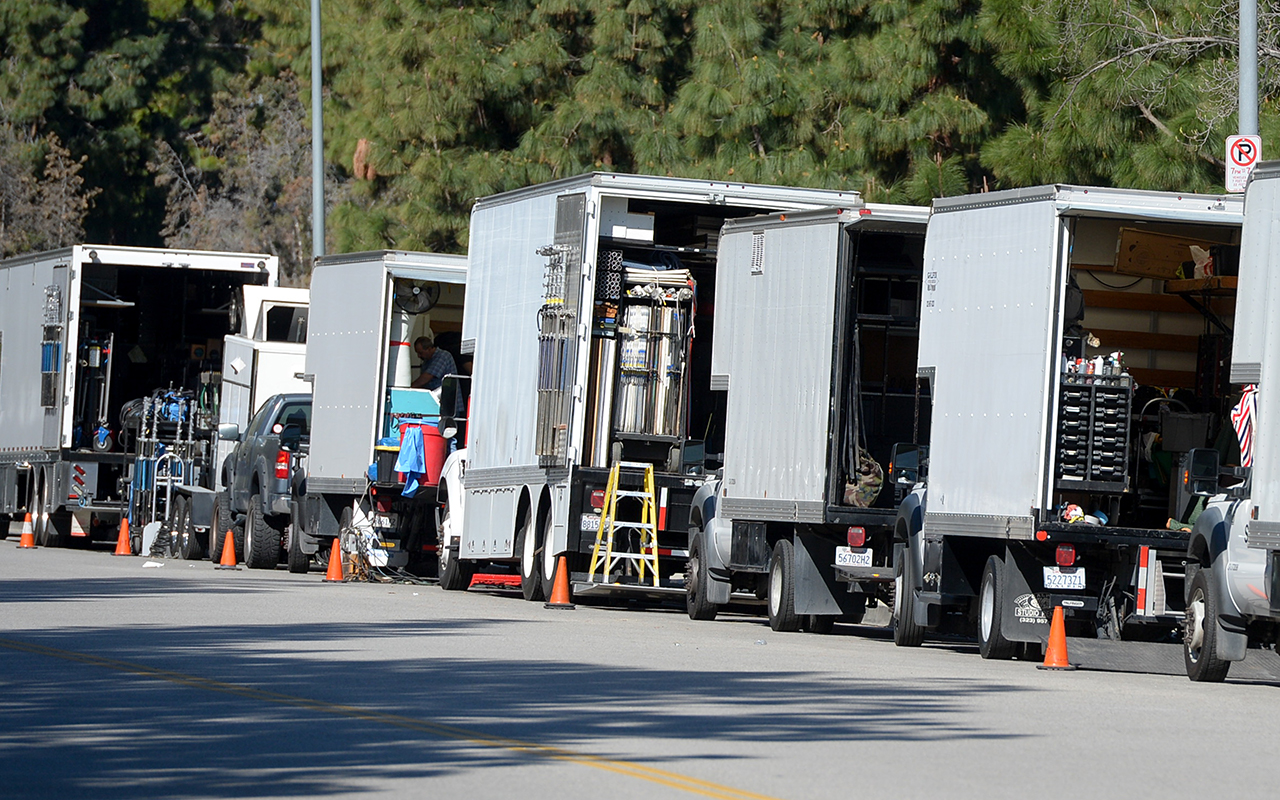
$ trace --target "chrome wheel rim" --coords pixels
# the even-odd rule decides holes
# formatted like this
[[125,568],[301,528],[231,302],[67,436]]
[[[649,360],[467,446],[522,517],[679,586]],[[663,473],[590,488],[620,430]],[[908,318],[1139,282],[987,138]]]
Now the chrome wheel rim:
[[780,566],[776,561],[770,573],[769,594],[769,605],[771,614],[777,617],[780,613],[781,600],[782,590],[782,571]]
[[984,580],[981,591],[980,612],[980,627],[983,640],[990,641],[992,632],[994,615],[994,580],[989,576]]

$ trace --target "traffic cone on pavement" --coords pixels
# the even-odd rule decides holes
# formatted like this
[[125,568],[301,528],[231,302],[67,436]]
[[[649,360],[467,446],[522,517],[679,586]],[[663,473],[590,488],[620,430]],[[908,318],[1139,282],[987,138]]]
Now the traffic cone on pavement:
[[335,537],[332,542],[331,550],[328,562],[328,566],[324,582],[344,582],[344,577],[340,541],[340,537]]
[[28,512],[25,516],[20,536],[18,549],[37,549],[34,540],[31,514]]
[[547,608],[566,609],[573,609],[577,607],[570,601],[567,561],[565,556],[561,555],[558,560],[555,575],[553,589],[550,600],[543,605]]
[[237,570],[241,568],[237,564],[237,558],[235,550],[234,537],[232,531],[228,528],[225,538],[220,563],[215,567],[218,569],[226,569]]
[[127,517],[122,517],[121,520],[116,548],[113,554],[115,556],[133,556],[130,540],[129,523]]
[[1039,669],[1052,670],[1072,670],[1077,669],[1068,662],[1064,609],[1060,606],[1056,606],[1053,613],[1049,638],[1044,663],[1038,666]]

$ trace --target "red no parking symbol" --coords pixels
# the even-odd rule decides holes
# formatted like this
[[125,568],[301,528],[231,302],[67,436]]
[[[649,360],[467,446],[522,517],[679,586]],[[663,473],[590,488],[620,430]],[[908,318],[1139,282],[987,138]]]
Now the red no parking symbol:
[[1250,139],[1242,138],[1232,142],[1229,152],[1230,159],[1234,165],[1241,167],[1248,167],[1253,165],[1257,158],[1259,149],[1255,145]]

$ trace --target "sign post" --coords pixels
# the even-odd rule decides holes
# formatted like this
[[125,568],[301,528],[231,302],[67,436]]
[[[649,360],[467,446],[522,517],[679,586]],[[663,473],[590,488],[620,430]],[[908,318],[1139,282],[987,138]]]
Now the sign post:
[[1232,135],[1226,139],[1226,179],[1225,183],[1227,192],[1236,193],[1244,192],[1251,172],[1260,159],[1261,151],[1261,137],[1257,135]]

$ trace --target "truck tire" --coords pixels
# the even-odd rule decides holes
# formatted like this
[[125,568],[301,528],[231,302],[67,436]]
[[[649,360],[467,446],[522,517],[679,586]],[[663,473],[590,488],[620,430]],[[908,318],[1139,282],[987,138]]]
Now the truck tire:
[[439,562],[439,584],[442,589],[448,591],[464,591],[469,587],[474,568],[473,563],[464,561],[457,557],[457,553],[451,552],[447,541],[446,532],[451,530],[451,525],[448,505],[446,504],[440,527],[440,535],[437,551]]
[[543,596],[548,599],[552,596],[554,589],[555,572],[557,567],[558,559],[552,549],[548,539],[553,526],[552,509],[549,505],[545,511],[543,518],[543,537],[541,545],[540,567]]
[[190,501],[185,495],[178,495],[174,501],[175,507],[173,529],[173,534],[178,540],[178,551],[181,558],[188,560],[199,560],[204,558],[204,549],[199,541],[191,516]]
[[533,509],[528,509],[525,522],[517,536],[516,551],[520,556],[521,589],[523,598],[527,601],[539,601],[544,599],[541,571],[539,560],[540,550],[537,538],[537,525]]
[[246,566],[251,569],[274,569],[280,560],[281,544],[280,531],[267,523],[261,495],[256,493],[250,497],[244,535],[245,543],[245,553],[244,558]]
[[707,599],[707,590],[710,579],[708,568],[701,550],[703,546],[697,528],[691,528],[689,534],[691,541],[686,569],[686,609],[690,619],[708,621],[716,619],[718,606]]
[[916,623],[914,601],[914,579],[911,568],[913,561],[910,556],[909,544],[905,543],[896,550],[893,618],[894,624],[893,633],[895,645],[902,647],[920,647],[923,641],[925,629]]
[[1217,579],[1212,567],[1203,567],[1197,571],[1190,586],[1184,636],[1184,659],[1188,677],[1194,682],[1222,682],[1227,676],[1231,663],[1219,657],[1217,649],[1218,614],[1218,594]]
[[992,660],[1007,660],[1013,657],[1016,649],[1015,644],[1004,637],[1001,628],[1005,584],[1004,575],[1005,565],[1002,559],[993,555],[988,560],[984,568],[979,596],[978,633],[979,641],[979,650],[982,658]]
[[237,562],[243,557],[242,534],[238,532],[231,509],[229,491],[225,490],[216,494],[210,530],[210,544],[209,551],[211,560],[216,563],[220,563],[227,533],[232,531],[233,541],[237,546],[236,552]]
[[804,627],[806,631],[817,634],[824,635],[832,633],[837,616],[831,615],[806,615]]
[[302,543],[303,533],[301,523],[301,518],[296,499],[291,510],[291,521],[287,536],[287,565],[289,573],[298,574],[306,574],[310,569],[311,556],[302,550]]
[[768,607],[769,623],[772,630],[780,632],[792,632],[800,630],[800,619],[795,612],[794,595],[794,548],[790,539],[781,539],[775,545],[770,565],[768,591]]

